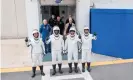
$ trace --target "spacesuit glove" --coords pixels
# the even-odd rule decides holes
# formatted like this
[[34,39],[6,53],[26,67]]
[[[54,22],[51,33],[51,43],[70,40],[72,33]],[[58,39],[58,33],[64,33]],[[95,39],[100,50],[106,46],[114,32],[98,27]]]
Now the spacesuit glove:
[[78,52],[81,53],[81,49],[78,49]]
[[67,50],[63,50],[63,55],[65,55],[66,51]]
[[66,50],[63,50],[63,55],[66,55]]
[[25,40],[25,42],[28,42],[28,37],[26,37]]
[[81,35],[79,35],[78,38],[81,39]]
[[96,36],[97,36],[97,33],[95,31],[93,35]]
[[43,54],[43,58],[45,55],[47,54]]

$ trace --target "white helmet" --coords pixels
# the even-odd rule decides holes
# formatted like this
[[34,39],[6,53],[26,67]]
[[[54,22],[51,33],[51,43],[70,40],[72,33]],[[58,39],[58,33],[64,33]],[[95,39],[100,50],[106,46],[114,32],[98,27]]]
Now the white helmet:
[[59,36],[60,32],[60,30],[58,26],[54,26],[53,31],[53,33],[56,37]]
[[[39,39],[39,31],[36,29],[34,29],[32,33],[33,36],[35,40],[38,40]],[[37,36],[33,34],[38,34]]]
[[75,27],[71,27],[69,31],[70,36],[73,37],[75,36],[76,32],[76,31]]
[[87,36],[89,35],[89,27],[84,27],[84,35]]

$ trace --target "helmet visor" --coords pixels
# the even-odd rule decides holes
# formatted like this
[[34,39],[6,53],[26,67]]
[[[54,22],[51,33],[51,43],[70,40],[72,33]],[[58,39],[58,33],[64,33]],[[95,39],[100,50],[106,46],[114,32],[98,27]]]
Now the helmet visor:
[[54,34],[57,35],[59,34],[59,30],[54,30]]
[[34,38],[38,38],[39,37],[39,33],[38,32],[33,34]]

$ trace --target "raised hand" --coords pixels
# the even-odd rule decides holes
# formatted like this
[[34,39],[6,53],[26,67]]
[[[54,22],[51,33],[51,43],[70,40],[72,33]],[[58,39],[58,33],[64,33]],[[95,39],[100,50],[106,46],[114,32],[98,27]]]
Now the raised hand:
[[28,37],[26,37],[25,40],[25,42],[28,42]]

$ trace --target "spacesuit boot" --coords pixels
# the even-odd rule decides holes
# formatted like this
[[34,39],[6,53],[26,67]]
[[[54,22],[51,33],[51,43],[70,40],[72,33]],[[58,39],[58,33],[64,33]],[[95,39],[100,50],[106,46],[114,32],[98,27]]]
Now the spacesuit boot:
[[53,71],[52,75],[55,75],[56,73],[56,64],[51,66],[53,66]]
[[90,62],[87,62],[87,69],[89,73],[91,71],[90,66]]
[[33,78],[37,75],[35,73],[36,71],[36,67],[32,67],[32,69],[33,73],[31,77]]
[[41,75],[44,76],[45,76],[45,73],[43,71],[43,66],[38,66],[40,67]]
[[62,74],[64,72],[61,70],[62,64],[58,64],[59,69],[59,73]]
[[69,67],[69,73],[72,73],[72,63],[68,63]]
[[74,63],[75,68],[75,72],[78,73],[78,68],[77,67],[78,63]]
[[85,72],[85,63],[82,63],[82,72]]

